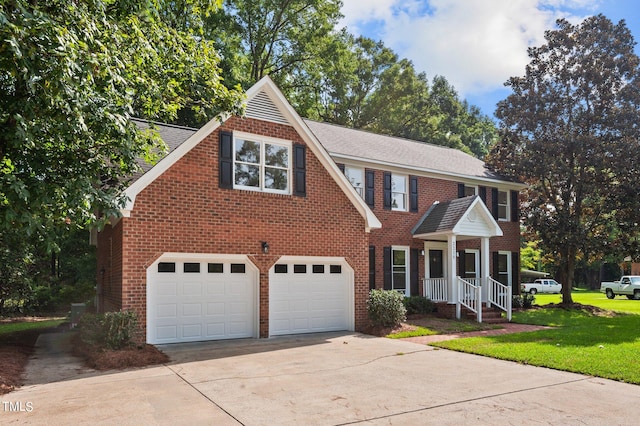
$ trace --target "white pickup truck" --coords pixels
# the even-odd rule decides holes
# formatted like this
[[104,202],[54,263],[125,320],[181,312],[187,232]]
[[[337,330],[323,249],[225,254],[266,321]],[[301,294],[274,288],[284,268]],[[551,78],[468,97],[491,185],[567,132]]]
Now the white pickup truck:
[[601,285],[600,291],[606,294],[607,299],[612,299],[617,295],[624,295],[629,299],[640,300],[640,276],[625,275],[619,281],[607,282],[602,282]]
[[525,283],[521,284],[521,292],[524,293],[536,294],[537,293],[560,293],[562,290],[562,285],[557,282],[553,279],[537,279],[532,283]]

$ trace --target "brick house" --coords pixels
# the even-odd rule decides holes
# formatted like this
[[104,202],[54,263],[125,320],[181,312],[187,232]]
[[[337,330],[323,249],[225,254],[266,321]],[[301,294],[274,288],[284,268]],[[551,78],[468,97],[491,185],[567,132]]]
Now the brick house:
[[393,288],[408,295],[425,294],[449,306],[459,306],[457,275],[469,277],[468,283],[489,278],[491,274],[508,285],[517,286],[519,231],[517,220],[517,190],[521,187],[488,173],[481,162],[459,151],[302,120],[269,78],[264,78],[247,92],[246,116],[211,121],[199,129],[159,125],[160,134],[169,147],[169,153],[153,167],[144,163],[126,191],[128,199],[120,218],[114,218],[97,236],[99,310],[134,309],[149,342],[154,344],[343,330],[360,330],[367,324],[366,299],[370,287]]

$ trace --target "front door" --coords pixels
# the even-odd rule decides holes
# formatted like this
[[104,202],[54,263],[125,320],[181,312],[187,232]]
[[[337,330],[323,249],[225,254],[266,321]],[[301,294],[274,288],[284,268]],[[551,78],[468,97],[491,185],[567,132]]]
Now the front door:
[[429,257],[429,278],[443,278],[444,276],[443,251],[444,250],[440,250],[431,249],[428,251]]

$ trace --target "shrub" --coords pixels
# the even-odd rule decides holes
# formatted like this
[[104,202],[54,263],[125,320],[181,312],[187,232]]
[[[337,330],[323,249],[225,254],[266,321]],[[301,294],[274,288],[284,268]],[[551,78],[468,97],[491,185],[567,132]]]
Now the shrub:
[[512,304],[513,308],[522,308],[527,309],[531,308],[535,301],[535,296],[528,293],[520,295],[513,295]]
[[80,337],[87,344],[116,350],[131,345],[137,326],[137,317],[134,311],[120,311],[118,312],[108,312],[104,314],[84,314],[79,321]]
[[373,324],[387,327],[397,325],[406,319],[406,309],[403,303],[404,296],[398,292],[393,290],[379,290],[375,289],[370,291],[367,301],[367,309],[369,317]]
[[403,303],[405,307],[407,315],[422,314],[426,314],[434,312],[435,305],[432,301],[424,297],[420,296],[411,296],[403,298]]

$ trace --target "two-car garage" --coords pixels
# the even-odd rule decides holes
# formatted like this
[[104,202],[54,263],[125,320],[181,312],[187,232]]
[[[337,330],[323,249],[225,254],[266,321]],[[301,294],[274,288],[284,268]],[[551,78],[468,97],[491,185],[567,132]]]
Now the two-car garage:
[[[245,255],[232,255],[164,254],[147,269],[147,342],[157,344],[255,337],[259,335],[259,311],[260,301],[259,270]],[[353,271],[343,258],[303,257],[281,257],[269,270],[268,296],[269,312],[269,336],[277,335],[346,330],[353,330]]]

